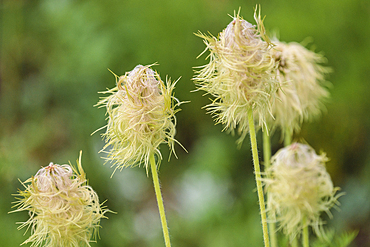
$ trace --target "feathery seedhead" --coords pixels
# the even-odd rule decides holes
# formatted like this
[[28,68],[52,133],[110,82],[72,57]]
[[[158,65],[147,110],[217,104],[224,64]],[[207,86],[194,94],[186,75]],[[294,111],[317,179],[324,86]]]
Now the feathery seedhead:
[[106,209],[99,204],[98,194],[87,184],[86,177],[81,164],[81,153],[77,164],[77,169],[68,164],[60,165],[51,163],[46,167],[41,169],[32,177],[21,184],[25,187],[25,191],[19,190],[16,205],[17,209],[11,212],[28,211],[30,218],[19,226],[19,230],[25,227],[31,228],[31,236],[21,244],[31,243],[31,247],[36,247],[40,246],[51,247],[67,246],[69,247],[90,246],[90,242],[95,242],[101,218],[107,218],[103,215],[111,210]]
[[278,63],[278,79],[281,85],[277,93],[277,99],[273,105],[273,115],[275,119],[269,118],[270,126],[276,127],[279,126],[282,130],[284,134],[287,130],[299,131],[303,121],[308,121],[313,119],[319,115],[324,107],[323,101],[329,97],[329,93],[327,89],[327,83],[324,76],[332,70],[321,65],[327,60],[321,55],[307,49],[300,44],[294,42],[288,43],[281,42],[274,39],[273,41],[276,46],[272,50],[273,56]]
[[257,23],[257,27],[244,20],[238,14],[234,15],[232,22],[219,34],[219,39],[211,35],[206,35],[199,32],[197,36],[203,38],[206,45],[206,50],[211,51],[209,56],[210,62],[206,65],[202,66],[193,79],[197,84],[199,90],[203,90],[215,98],[212,103],[206,106],[207,110],[216,116],[216,123],[221,123],[225,125],[225,129],[233,130],[237,128],[241,137],[238,142],[242,142],[249,129],[248,122],[247,113],[249,109],[253,110],[254,115],[258,117],[260,126],[265,123],[266,115],[271,114],[271,103],[279,84],[276,78],[276,63],[270,52],[272,45],[266,35],[262,19],[256,8],[254,17]]
[[[312,147],[305,144],[295,143],[281,149],[272,157],[271,161],[272,165],[266,172],[266,178],[264,180],[266,187],[267,197],[267,210],[271,211],[274,216],[287,235],[293,238],[300,233],[304,226],[310,225],[319,237],[325,236],[322,227],[323,222],[320,218],[320,212],[325,212],[331,217],[330,209],[338,203],[337,199],[341,194],[335,195],[339,188],[334,188],[329,174],[326,171],[325,164],[328,160],[325,154],[317,155]],[[306,225],[303,224],[305,218]]]
[[162,158],[159,148],[160,143],[167,143],[171,152],[174,152],[175,133],[176,120],[175,115],[179,110],[175,108],[181,104],[172,94],[174,88],[177,81],[172,84],[170,80],[166,80],[166,84],[162,81],[158,73],[150,68],[151,65],[146,66],[138,65],[131,71],[120,77],[116,76],[118,86],[103,93],[112,94],[100,101],[96,104],[107,108],[107,119],[106,132],[102,135],[106,143],[102,151],[108,153],[107,161],[112,161],[115,170],[144,164],[148,173],[148,167],[150,155],[154,153],[157,157],[158,163]]

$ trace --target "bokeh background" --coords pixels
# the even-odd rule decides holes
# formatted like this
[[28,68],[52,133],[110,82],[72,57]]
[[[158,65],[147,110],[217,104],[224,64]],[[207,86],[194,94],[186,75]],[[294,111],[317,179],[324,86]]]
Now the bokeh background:
[[[370,246],[370,116],[369,112],[370,102],[370,0],[354,0],[255,1],[247,0],[104,0],[77,1],[71,0],[2,0],[0,6],[0,180],[0,246],[19,246],[29,234],[24,235],[24,230],[18,231],[16,223],[27,220],[27,213],[8,214],[18,188],[23,188],[18,180],[24,181],[50,162],[61,164],[77,161],[79,151],[83,150],[82,162],[91,185],[109,208],[118,213],[108,215],[110,219],[101,221],[100,238],[94,246],[164,246],[152,181],[141,167],[126,169],[110,178],[112,171],[109,164],[105,164],[98,152],[104,144],[100,137],[101,131],[91,136],[92,132],[105,125],[105,110],[94,107],[100,96],[98,92],[115,86],[115,79],[107,68],[119,75],[131,70],[138,64],[160,63],[155,68],[163,78],[167,75],[174,80],[180,77],[175,94],[181,101],[189,101],[177,115],[178,122],[176,138],[187,148],[188,154],[180,146],[176,147],[178,158],[173,157],[167,163],[168,151],[166,145],[161,148],[164,158],[160,170],[160,176],[173,246],[206,247],[262,246],[262,235],[248,138],[239,151],[236,147],[236,137],[222,132],[222,126],[216,125],[202,107],[209,102],[208,97],[202,97],[202,92],[190,92],[196,88],[192,81],[193,67],[205,64],[205,56],[195,59],[205,47],[201,39],[193,34],[199,30],[217,35],[231,20],[230,16],[241,7],[241,16],[253,24],[253,8],[260,3],[262,7],[262,15],[266,15],[265,25],[268,30],[279,34],[281,40],[285,42],[311,40],[308,47],[324,53],[333,72],[327,79],[332,82],[331,99],[323,116],[313,123],[305,123],[300,134],[295,136],[295,140],[305,140],[318,151],[325,151],[330,159],[327,166],[335,185],[341,187],[346,194],[340,198],[340,211],[333,210],[334,219],[327,219],[327,225],[339,233],[358,229],[359,233],[352,246]],[[278,131],[272,138],[273,154],[282,146]]]

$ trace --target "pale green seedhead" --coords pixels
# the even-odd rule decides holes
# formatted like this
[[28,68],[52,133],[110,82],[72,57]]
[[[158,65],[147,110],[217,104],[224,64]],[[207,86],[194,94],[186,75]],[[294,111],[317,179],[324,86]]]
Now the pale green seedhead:
[[210,62],[206,65],[202,66],[200,70],[196,72],[195,80],[199,90],[203,90],[214,97],[212,103],[206,106],[206,109],[216,116],[216,123],[221,123],[225,125],[225,129],[237,129],[241,136],[239,142],[243,140],[249,129],[247,113],[249,109],[253,109],[253,113],[259,120],[259,125],[263,125],[267,115],[271,114],[271,105],[276,91],[279,84],[276,79],[276,63],[270,52],[272,45],[265,33],[263,23],[260,16],[255,13],[255,19],[257,23],[257,27],[241,18],[238,13],[233,18],[230,24],[219,34],[217,38],[211,35],[202,34],[200,32],[196,35],[203,38],[206,45],[206,50],[210,51],[209,57]]
[[174,152],[175,132],[176,121],[175,114],[178,110],[174,108],[181,103],[172,95],[176,82],[172,83],[168,80],[164,83],[157,72],[153,71],[149,66],[138,65],[131,71],[120,77],[116,76],[116,87],[102,93],[111,94],[107,97],[103,98],[97,105],[106,107],[108,117],[107,118],[106,132],[102,135],[106,143],[102,151],[107,153],[107,160],[112,162],[115,170],[142,164],[148,169],[149,158],[152,153],[157,154],[157,161],[161,160],[161,153],[158,146],[163,143],[167,144],[172,152]]
[[267,175],[265,181],[267,196],[267,209],[279,224],[286,234],[292,238],[299,234],[305,226],[310,225],[315,231],[318,236],[322,237],[324,232],[322,228],[323,221],[320,218],[320,213],[325,212],[331,217],[330,209],[338,203],[336,199],[340,196],[335,193],[340,189],[334,187],[329,174],[326,171],[325,164],[328,160],[325,154],[317,155],[313,148],[305,144],[295,143],[281,149],[271,159],[272,166],[266,171]]
[[269,118],[269,125],[273,127],[280,127],[284,134],[288,130],[292,135],[294,131],[299,131],[303,121],[308,121],[313,119],[319,115],[325,107],[323,103],[329,96],[327,88],[328,84],[325,80],[325,75],[330,72],[330,69],[321,65],[327,60],[322,55],[309,50],[300,44],[294,42],[288,43],[284,43],[274,39],[275,46],[272,50],[273,56],[278,63],[278,79],[281,86],[277,93],[277,99],[273,105],[273,115],[275,119]]
[[90,246],[90,243],[95,241],[101,218],[107,218],[103,215],[109,211],[100,205],[98,195],[87,183],[86,177],[81,165],[81,155],[76,168],[69,165],[60,165],[51,163],[46,167],[41,169],[32,177],[22,183],[25,188],[25,191],[20,190],[16,197],[17,201],[15,206],[17,209],[11,212],[28,211],[30,218],[19,226],[19,229],[26,227],[31,229],[31,235],[23,244],[31,243],[32,247],[44,246],[47,247],[69,247]]

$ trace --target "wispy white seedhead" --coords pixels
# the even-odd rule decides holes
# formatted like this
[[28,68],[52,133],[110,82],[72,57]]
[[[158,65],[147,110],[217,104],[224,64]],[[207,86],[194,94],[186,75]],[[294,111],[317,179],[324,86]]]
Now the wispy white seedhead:
[[278,79],[281,85],[277,93],[277,99],[273,105],[273,115],[275,119],[270,118],[270,126],[281,128],[283,132],[288,130],[293,133],[291,130],[295,131],[299,131],[303,121],[308,121],[313,119],[319,115],[325,107],[323,103],[330,96],[327,88],[328,84],[325,80],[325,75],[330,72],[330,69],[321,65],[327,60],[321,55],[307,49],[299,43],[292,42],[290,43],[284,43],[274,39],[273,41],[276,46],[272,50],[273,56],[278,63]]
[[309,225],[313,228],[318,236],[323,236],[323,231],[322,226],[323,222],[320,218],[320,213],[325,212],[331,217],[330,209],[338,203],[336,199],[340,196],[335,193],[340,189],[334,187],[329,174],[326,171],[325,164],[328,160],[325,154],[317,155],[312,147],[305,144],[295,143],[281,149],[271,158],[272,166],[266,171],[267,175],[265,181],[267,196],[267,207],[286,234],[292,238],[301,232],[302,228]]
[[31,229],[31,236],[21,244],[31,243],[32,247],[44,246],[47,247],[57,247],[64,246],[68,247],[89,246],[91,242],[95,242],[101,218],[106,218],[104,214],[110,211],[100,205],[98,196],[94,190],[87,184],[86,176],[82,168],[81,157],[77,162],[77,168],[70,165],[60,165],[51,163],[46,167],[41,169],[32,177],[22,183],[25,188],[25,191],[20,190],[16,197],[17,201],[15,206],[17,209],[11,212],[28,211],[30,218],[19,226],[19,229],[26,227]]
[[209,57],[210,62],[206,65],[202,66],[194,78],[199,90],[203,90],[214,97],[212,103],[206,106],[206,109],[216,117],[216,122],[224,124],[226,129],[237,129],[241,135],[240,142],[242,141],[249,129],[248,122],[247,113],[249,109],[253,110],[254,115],[258,117],[260,125],[264,124],[266,116],[271,113],[271,103],[279,84],[276,78],[276,63],[270,52],[272,47],[269,38],[266,36],[263,22],[256,8],[255,17],[257,27],[246,21],[236,14],[230,24],[219,34],[217,38],[211,35],[202,34],[200,32],[196,35],[203,38],[206,45],[206,50],[210,51]]
[[162,143],[166,143],[169,147],[170,151],[174,153],[175,132],[176,120],[175,113],[179,111],[176,107],[181,104],[173,95],[173,90],[175,86],[176,82],[172,83],[170,80],[166,80],[166,84],[162,81],[158,73],[150,68],[151,65],[146,66],[138,65],[131,71],[120,77],[116,76],[117,87],[102,93],[110,94],[110,96],[104,98],[96,105],[106,107],[108,117],[107,118],[106,132],[102,135],[106,143],[102,151],[107,153],[107,160],[112,162],[115,170],[144,164],[148,172],[148,166],[150,155],[154,153],[157,157],[158,162],[161,158],[161,153],[158,146]]

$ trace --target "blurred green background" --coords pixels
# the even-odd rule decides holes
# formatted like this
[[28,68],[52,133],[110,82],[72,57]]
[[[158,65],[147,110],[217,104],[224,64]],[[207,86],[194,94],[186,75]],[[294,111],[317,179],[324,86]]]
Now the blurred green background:
[[[71,0],[2,0],[0,6],[1,27],[0,64],[0,246],[18,246],[28,235],[23,236],[24,230],[18,231],[15,223],[27,220],[27,213],[8,214],[18,188],[23,188],[17,178],[24,181],[50,162],[62,164],[78,159],[79,150],[83,150],[82,162],[91,185],[110,209],[116,212],[101,222],[100,239],[94,246],[164,246],[156,202],[151,177],[147,178],[144,168],[125,169],[111,178],[112,169],[103,162],[98,151],[104,146],[99,133],[91,137],[91,133],[105,124],[105,110],[92,107],[99,99],[98,92],[115,86],[115,79],[107,67],[119,75],[131,70],[138,64],[145,65],[158,62],[159,66],[154,67],[164,79],[166,74],[174,80],[182,76],[176,87],[176,97],[183,101],[189,101],[177,115],[178,122],[176,138],[187,148],[188,154],[177,145],[178,160],[174,157],[167,163],[168,152],[166,146],[161,147],[164,158],[160,171],[160,176],[173,246],[189,247],[262,246],[262,237],[249,142],[247,138],[240,150],[235,149],[237,137],[221,132],[223,126],[215,125],[212,119],[201,107],[209,102],[208,97],[203,97],[201,92],[190,93],[195,87],[192,81],[193,67],[205,64],[205,56],[195,59],[205,47],[201,39],[194,35],[198,30],[216,35],[231,21],[230,17],[240,6],[243,18],[253,23],[253,8],[260,3],[262,7],[262,15],[266,15],[265,26],[271,32],[278,32],[281,41],[302,41],[311,36],[316,51],[324,53],[334,71],[327,80],[332,82],[331,99],[323,116],[316,122],[304,124],[302,131],[295,139],[305,140],[318,151],[324,150],[330,159],[326,166],[335,184],[347,194],[340,198],[341,211],[333,210],[334,219],[327,219],[327,225],[339,232],[357,229],[359,233],[352,246],[370,246],[370,116],[369,112],[370,102],[370,0],[243,1],[235,0],[140,0],[75,1]],[[273,154],[282,146],[277,132],[272,140]]]

